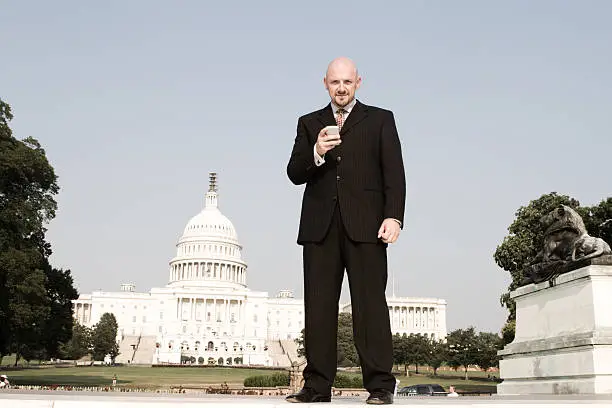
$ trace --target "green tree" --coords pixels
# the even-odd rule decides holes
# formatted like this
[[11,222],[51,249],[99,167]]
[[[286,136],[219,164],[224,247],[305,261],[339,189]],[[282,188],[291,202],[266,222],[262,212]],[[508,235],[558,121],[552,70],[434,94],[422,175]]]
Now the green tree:
[[78,293],[73,284],[73,280],[70,270],[65,270],[53,268],[45,261],[46,289],[50,310],[49,317],[42,324],[44,333],[43,342],[46,357],[58,357],[60,354],[59,350],[60,344],[70,340],[72,336],[73,320],[72,313],[73,309],[72,304],[72,300],[78,298]]
[[104,313],[101,317],[99,322],[94,327],[92,333],[92,355],[94,360],[99,361],[104,359],[106,355],[110,356],[113,363],[115,358],[119,353],[119,345],[116,341],[118,326],[115,316],[111,313]]
[[499,363],[499,359],[497,353],[502,347],[502,338],[496,333],[480,332],[476,339],[477,350],[475,362],[483,371],[487,371],[490,367],[498,367]]
[[64,358],[73,360],[77,360],[90,353],[92,337],[91,329],[74,321],[72,331],[72,336],[67,342],[63,343],[59,346],[60,355]]
[[430,354],[430,344],[428,338],[420,334],[411,334],[407,337],[406,352],[407,353],[406,358],[408,364],[415,364],[415,373],[419,374],[419,366],[422,365],[427,364]]
[[448,349],[447,344],[443,341],[439,340],[431,339],[429,348],[430,354],[428,361],[429,366],[434,370],[434,376],[437,376],[437,370],[442,364],[448,360]]
[[[47,268],[52,246],[45,240],[46,224],[54,218],[57,205],[54,198],[59,189],[53,167],[49,164],[44,150],[36,139],[29,137],[20,141],[13,137],[9,124],[13,117],[10,106],[0,99],[0,357],[12,350],[17,354],[16,364],[21,356],[27,359],[45,357],[51,354],[57,354],[57,342],[70,337],[70,319],[67,330],[56,326],[53,320],[57,311],[58,300],[51,269]],[[56,316],[62,321],[63,316]]]
[[517,321],[514,320],[506,322],[502,329],[502,344],[505,345],[510,343],[514,340],[515,336],[515,330],[516,322]]
[[393,349],[393,353],[394,363],[398,365],[403,365],[404,369],[404,375],[409,377],[408,358],[408,339],[406,333],[401,335],[397,334],[393,335],[392,339]]
[[608,244],[612,245],[612,197],[608,197],[607,199],[603,200],[597,205],[583,208],[582,216],[585,223],[585,226],[590,235],[604,239]]
[[0,264],[5,276],[3,290],[8,304],[4,314],[7,318],[4,342],[4,350],[12,349],[16,354],[15,366],[22,356],[29,360],[41,357],[43,347],[42,343],[43,329],[42,323],[49,317],[49,309],[45,286],[45,275],[38,267],[40,260],[40,253],[32,248],[20,250],[11,248],[0,253]]
[[359,359],[357,351],[354,344],[353,334],[352,315],[349,313],[339,313],[338,320],[337,343],[337,362],[340,367],[355,366],[359,366]]
[[297,355],[300,357],[304,357],[305,355],[304,341],[305,329],[303,328],[300,333],[301,333],[299,337],[294,340],[298,346],[297,351]]
[[449,355],[449,366],[454,367],[463,366],[465,373],[465,380],[468,380],[468,367],[472,364],[476,364],[478,351],[478,343],[477,336],[473,327],[470,327],[466,329],[458,329],[449,333],[446,339],[448,345]]

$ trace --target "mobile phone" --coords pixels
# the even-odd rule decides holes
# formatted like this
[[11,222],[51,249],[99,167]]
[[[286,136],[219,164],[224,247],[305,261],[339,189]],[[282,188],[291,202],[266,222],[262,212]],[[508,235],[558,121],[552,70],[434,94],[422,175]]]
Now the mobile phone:
[[339,136],[339,130],[338,126],[327,126],[325,127],[326,133],[327,135],[334,136]]

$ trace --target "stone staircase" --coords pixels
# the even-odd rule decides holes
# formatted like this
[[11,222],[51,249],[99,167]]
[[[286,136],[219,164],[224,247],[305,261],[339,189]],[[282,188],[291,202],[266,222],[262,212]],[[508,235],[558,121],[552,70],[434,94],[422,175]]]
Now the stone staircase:
[[284,353],[291,362],[296,362],[301,365],[305,360],[305,357],[298,357],[298,347],[297,343],[293,340],[279,340],[279,341]]
[[125,364],[131,363],[132,362],[135,351],[136,346],[137,348],[139,336],[124,336],[122,341],[120,341],[119,346],[119,354],[115,360],[116,363]]
[[127,364],[139,364],[148,365],[152,364],[156,343],[156,336],[125,336],[119,345],[119,354],[115,360],[116,363]]
[[279,340],[268,340],[265,344],[268,348],[268,354],[272,360],[272,365],[275,367],[288,367],[292,364],[289,358],[284,352]]
[[141,336],[139,343],[136,349],[132,359],[132,364],[148,365],[152,364],[156,346],[156,336]]

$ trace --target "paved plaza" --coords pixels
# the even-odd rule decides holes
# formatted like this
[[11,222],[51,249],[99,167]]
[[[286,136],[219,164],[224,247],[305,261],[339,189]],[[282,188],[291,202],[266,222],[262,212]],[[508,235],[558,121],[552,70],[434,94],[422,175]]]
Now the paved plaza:
[[[284,401],[283,397],[200,395],[169,395],[149,393],[99,393],[56,391],[33,391],[8,390],[0,392],[0,407],[13,408],[119,408],[133,408],[137,407],[156,408],[169,408],[177,406],[184,408],[200,407],[241,408],[251,407],[264,408],[290,407],[295,405]],[[612,407],[612,396],[520,396],[460,397],[456,398],[442,397],[397,397],[394,406],[422,406],[427,408],[444,407],[474,407],[487,408],[501,406],[508,408],[516,406],[525,407],[549,408],[558,407],[567,408],[590,407]],[[335,397],[331,403],[305,404],[305,406],[319,406],[366,407],[365,399],[354,397]]]

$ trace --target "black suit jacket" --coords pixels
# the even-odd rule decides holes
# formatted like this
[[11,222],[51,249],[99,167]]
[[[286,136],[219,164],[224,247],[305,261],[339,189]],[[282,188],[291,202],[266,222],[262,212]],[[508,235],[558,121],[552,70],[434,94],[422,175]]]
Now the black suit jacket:
[[326,236],[337,202],[339,207],[346,232],[351,239],[358,242],[378,242],[377,233],[384,218],[395,218],[403,224],[405,204],[405,176],[400,143],[392,111],[362,104],[358,100],[340,131],[342,143],[325,154],[325,163],[319,167],[315,165],[313,151],[318,134],[323,127],[336,124],[330,104],[322,109],[300,117],[297,126],[297,132],[287,170],[288,177],[296,185],[306,184],[303,196],[298,238],[298,244],[321,241]]

